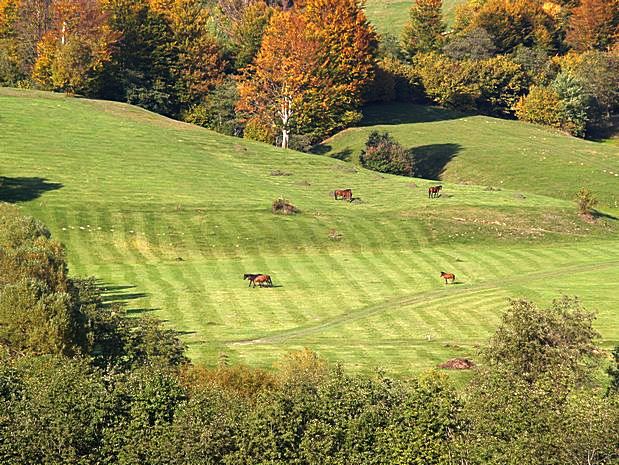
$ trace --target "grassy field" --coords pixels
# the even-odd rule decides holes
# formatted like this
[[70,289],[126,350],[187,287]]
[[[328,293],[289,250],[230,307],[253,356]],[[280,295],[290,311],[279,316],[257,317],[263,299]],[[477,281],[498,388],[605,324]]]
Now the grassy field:
[[595,192],[601,203],[600,207],[615,216],[619,216],[619,151],[615,144],[592,142],[570,137],[530,124],[481,116],[468,116],[442,109],[406,104],[367,107],[364,112],[365,118],[360,127],[347,129],[327,141],[318,149],[332,157],[356,162],[370,132],[375,130],[388,132],[407,148],[411,149],[425,178],[465,184],[477,184],[536,193],[571,200],[579,187],[586,187]]
[[[409,12],[414,0],[366,0],[366,12],[369,19],[375,26],[379,33],[389,33],[399,37],[404,25],[408,20]],[[453,19],[457,4],[462,3],[464,0],[443,0],[443,10],[445,19],[449,24]]]
[[[308,347],[352,370],[371,371],[377,368],[400,375],[425,369],[454,356],[475,356],[476,348],[492,333],[509,297],[528,296],[544,303],[561,294],[578,294],[588,307],[600,311],[597,324],[607,348],[619,342],[619,230],[617,221],[604,217],[593,225],[582,221],[567,198],[533,193],[536,182],[513,189],[491,190],[484,185],[459,185],[446,182],[443,198],[427,200],[428,181],[379,175],[331,158],[288,151],[225,136],[170,120],[127,105],[5,89],[0,90],[0,200],[10,201],[45,222],[67,248],[73,274],[97,276],[109,289],[109,300],[126,301],[132,314],[157,316],[181,332],[193,358],[214,365],[222,352],[234,360],[267,367],[286,350]],[[522,159],[521,173],[563,181],[562,169],[553,175],[542,161]],[[487,124],[479,120],[476,146],[464,150],[495,153],[504,147],[508,131],[500,132],[491,147],[481,147]],[[268,272],[277,286],[272,289],[248,289],[241,275],[246,272]],[[302,210],[293,217],[274,216],[270,211],[271,201],[282,194]],[[357,202],[334,202],[329,191],[351,186]],[[442,270],[456,273],[459,284],[445,286],[438,276]],[[434,136],[451,143],[453,129],[444,128]],[[554,135],[531,128],[530,133],[554,142]],[[428,125],[416,138],[431,137]],[[462,120],[467,131],[474,127]]]

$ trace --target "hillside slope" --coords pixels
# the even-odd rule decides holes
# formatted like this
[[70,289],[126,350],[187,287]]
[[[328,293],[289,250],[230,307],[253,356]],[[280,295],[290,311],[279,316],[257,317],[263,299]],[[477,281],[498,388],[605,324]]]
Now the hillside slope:
[[[108,290],[108,300],[126,302],[131,314],[152,314],[182,332],[194,358],[214,365],[222,352],[233,359],[265,367],[286,350],[309,347],[351,369],[370,370],[379,367],[400,374],[427,368],[454,355],[474,356],[475,349],[492,331],[508,297],[527,295],[544,302],[561,293],[581,295],[585,303],[601,311],[597,323],[607,347],[619,340],[619,323],[615,313],[619,299],[619,245],[616,220],[604,219],[590,225],[577,218],[571,201],[508,190],[492,191],[482,186],[445,184],[445,193],[440,199],[427,199],[427,181],[379,175],[327,157],[303,154],[221,135],[161,117],[129,105],[72,98],[52,94],[0,89],[0,200],[12,202],[44,221],[67,248],[73,274],[97,276]],[[249,272],[271,273],[276,286],[272,289],[248,289],[242,275]],[[282,194],[302,210],[297,216],[284,217],[271,214],[271,201]],[[357,202],[334,202],[329,192],[339,187],[352,187]],[[457,273],[458,285],[445,286],[438,276],[441,270]]]
[[326,141],[319,149],[329,156],[356,162],[370,132],[374,130],[389,132],[407,148],[411,149],[425,178],[468,184],[479,184],[538,193],[571,201],[579,187],[587,187],[595,193],[601,202],[601,207],[619,214],[619,149],[613,145],[587,141],[563,135],[531,124],[482,116],[468,116],[446,110],[431,107],[403,104],[366,107],[362,127],[348,129]]

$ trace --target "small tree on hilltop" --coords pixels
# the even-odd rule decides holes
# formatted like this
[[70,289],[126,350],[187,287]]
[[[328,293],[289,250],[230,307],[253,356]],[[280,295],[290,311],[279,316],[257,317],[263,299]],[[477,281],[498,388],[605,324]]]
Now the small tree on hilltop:
[[578,207],[579,213],[582,215],[590,216],[593,208],[597,204],[597,200],[594,195],[591,191],[585,188],[581,188],[576,195],[576,200]]
[[370,135],[363,151],[360,156],[360,161],[362,166],[375,171],[392,174],[410,176],[413,174],[413,163],[409,152],[388,133],[380,133],[374,130]]

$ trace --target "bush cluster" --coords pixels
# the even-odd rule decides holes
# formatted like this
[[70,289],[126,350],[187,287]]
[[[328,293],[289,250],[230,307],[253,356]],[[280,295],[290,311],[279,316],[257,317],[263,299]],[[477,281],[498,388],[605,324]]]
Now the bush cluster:
[[381,133],[377,131],[372,131],[360,156],[360,163],[365,167],[372,170],[385,173],[408,176],[413,176],[413,163],[411,154],[388,133]]

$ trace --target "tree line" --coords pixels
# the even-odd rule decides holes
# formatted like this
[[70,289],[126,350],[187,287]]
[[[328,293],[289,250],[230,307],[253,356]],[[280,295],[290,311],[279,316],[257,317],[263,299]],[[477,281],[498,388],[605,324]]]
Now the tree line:
[[353,0],[4,0],[0,1],[0,85],[40,88],[132,103],[148,109],[222,132],[306,150],[328,136],[359,121],[362,103],[397,101],[428,103],[544,124],[580,137],[610,126],[619,105],[619,5],[618,0],[469,0],[458,7],[453,26],[449,29],[442,15],[442,0],[412,0],[409,19],[402,36],[378,35],[365,16],[362,3]]
[[111,289],[94,279],[76,279],[69,274],[64,249],[38,220],[23,216],[17,208],[0,203],[0,462],[7,465],[82,464],[357,464],[610,464],[619,461],[619,346],[611,358],[597,346],[598,333],[593,329],[594,314],[585,310],[577,299],[562,298],[543,308],[523,299],[510,302],[497,330],[476,358],[478,365],[465,389],[457,389],[445,374],[434,370],[418,376],[394,378],[380,372],[373,375],[351,374],[308,350],[289,353],[270,371],[231,363],[222,355],[212,368],[190,363],[177,333],[151,318],[127,317],[122,306],[105,297]]
[[410,10],[410,18],[399,40],[393,37],[383,38],[377,71],[381,76],[372,92],[372,99],[380,101],[406,99],[431,102],[458,109],[505,117],[516,117],[522,120],[547,125],[576,136],[584,136],[610,127],[619,105],[619,3],[615,0],[558,0],[551,2],[536,0],[468,0],[457,7],[453,26],[449,29],[442,18],[442,0],[416,0]]

